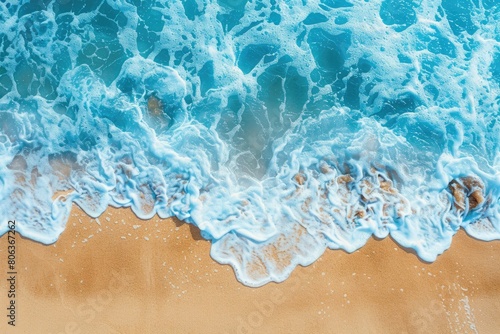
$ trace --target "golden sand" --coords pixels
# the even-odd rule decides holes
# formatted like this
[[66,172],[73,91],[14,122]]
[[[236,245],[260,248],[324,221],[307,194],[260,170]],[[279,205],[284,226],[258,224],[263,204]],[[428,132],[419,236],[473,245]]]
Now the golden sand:
[[[231,268],[214,262],[209,256],[210,244],[201,238],[196,228],[178,221],[154,218],[148,221],[139,220],[128,209],[110,209],[97,220],[90,218],[75,207],[66,229],[56,244],[47,246],[17,237],[18,290],[16,327],[7,326],[7,316],[1,316],[0,333],[68,333],[222,333],[400,333],[497,333],[500,326],[500,242],[480,242],[460,232],[454,238],[452,247],[431,264],[423,263],[413,253],[405,251],[388,238],[382,241],[370,240],[364,248],[352,254],[339,251],[327,251],[313,266],[297,268],[289,279],[279,284],[272,283],[260,288],[248,288],[237,282]],[[1,279],[1,310],[6,308],[7,280]],[[0,238],[0,259],[2,264],[6,263],[6,236]]]

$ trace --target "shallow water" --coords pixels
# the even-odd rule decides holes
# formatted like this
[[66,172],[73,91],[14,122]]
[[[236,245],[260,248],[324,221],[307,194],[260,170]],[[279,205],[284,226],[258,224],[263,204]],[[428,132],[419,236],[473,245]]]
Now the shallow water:
[[[286,279],[297,264],[308,265],[317,259],[327,248],[355,251],[373,235],[382,239],[390,234],[400,245],[414,249],[423,260],[432,261],[450,246],[452,237],[461,226],[471,235],[482,240],[500,239],[500,6],[493,0],[430,1],[389,0],[253,1],[240,0],[132,1],[0,1],[0,214],[16,221],[20,234],[44,243],[55,242],[64,229],[73,202],[96,218],[109,206],[130,207],[139,218],[175,216],[197,226],[212,243],[211,257],[233,266],[239,280],[253,286]],[[0,234],[7,232],[6,220],[0,227]]]

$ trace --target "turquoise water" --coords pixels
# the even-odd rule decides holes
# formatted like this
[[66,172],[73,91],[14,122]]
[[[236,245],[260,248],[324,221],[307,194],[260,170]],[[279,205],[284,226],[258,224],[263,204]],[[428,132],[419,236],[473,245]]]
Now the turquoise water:
[[273,1],[220,0],[150,1],[115,0],[97,1],[0,1],[0,191],[1,235],[7,231],[7,220],[15,218],[20,234],[43,243],[54,243],[64,229],[73,203],[95,218],[109,206],[130,207],[139,218],[175,216],[199,227],[203,236],[212,242],[211,256],[217,261],[231,264],[241,282],[253,286],[286,279],[296,265],[313,263],[327,248],[353,251],[363,246],[372,235],[381,238],[391,235],[400,245],[414,249],[423,260],[432,261],[450,246],[454,234],[462,227],[471,235],[482,240],[500,239],[500,7],[495,0],[369,0]]

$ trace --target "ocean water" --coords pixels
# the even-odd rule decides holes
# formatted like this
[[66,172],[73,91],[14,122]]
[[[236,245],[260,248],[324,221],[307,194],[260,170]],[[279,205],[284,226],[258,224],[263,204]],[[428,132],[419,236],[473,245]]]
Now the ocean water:
[[415,250],[423,261],[433,261],[450,246],[454,234],[461,228],[480,240],[500,239],[500,5],[497,0],[177,0],[36,0],[28,1],[0,0],[0,235],[7,231],[7,219],[16,219],[18,231],[26,237],[47,244],[55,242],[64,230],[73,203],[96,218],[109,206],[130,207],[139,218],[175,216],[200,228],[203,236],[212,242],[211,255],[218,262],[231,264],[240,282],[253,286],[286,279],[297,265],[309,265],[328,248],[354,252],[372,236],[383,238],[390,236],[401,245]]

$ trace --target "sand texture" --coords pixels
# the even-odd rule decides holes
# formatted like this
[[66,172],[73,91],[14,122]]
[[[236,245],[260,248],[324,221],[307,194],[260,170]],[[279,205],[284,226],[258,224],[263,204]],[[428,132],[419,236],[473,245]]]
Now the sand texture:
[[[7,326],[7,318],[3,314],[0,326],[0,333],[67,333],[215,333],[219,334],[246,333],[481,333],[497,333],[500,325],[500,242],[484,242],[472,239],[461,231],[454,237],[452,247],[431,264],[422,262],[415,255],[400,248],[390,239],[369,241],[366,246],[350,255],[342,251],[328,251],[313,266],[297,268],[288,280],[279,284],[272,283],[260,288],[248,288],[236,281],[232,268],[215,263],[209,256],[210,244],[201,238],[195,228],[179,221],[154,218],[148,221],[139,220],[127,209],[110,209],[97,220],[88,217],[76,207],[64,232],[56,244],[47,246],[17,236],[17,264],[18,274],[16,327]],[[6,276],[7,239],[5,235],[0,240],[1,275]],[[7,307],[7,282],[1,279],[1,310]]]

